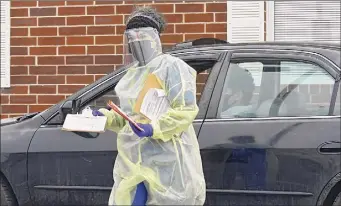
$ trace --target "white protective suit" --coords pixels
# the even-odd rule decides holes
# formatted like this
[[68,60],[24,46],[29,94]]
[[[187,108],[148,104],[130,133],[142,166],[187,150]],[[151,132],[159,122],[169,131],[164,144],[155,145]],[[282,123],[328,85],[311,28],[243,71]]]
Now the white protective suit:
[[[117,85],[115,90],[120,100],[120,108],[139,123],[151,124],[153,128],[153,137],[140,138],[133,132],[130,126],[123,118],[113,111],[109,111],[105,109],[98,110],[108,117],[107,125],[107,129],[111,130],[118,133],[117,143],[118,147],[118,154],[115,164],[113,174],[115,183],[109,201],[109,205],[131,205],[136,189],[136,185],[143,181],[148,191],[148,198],[147,205],[203,205],[205,200],[206,193],[206,189],[199,146],[195,132],[192,123],[198,112],[198,107],[196,103],[196,71],[180,59],[167,54],[160,54],[146,65],[141,67],[131,67]],[[156,121],[151,122],[141,115],[134,113],[133,109],[138,95],[143,87],[148,74],[155,74],[167,95],[171,108]]]

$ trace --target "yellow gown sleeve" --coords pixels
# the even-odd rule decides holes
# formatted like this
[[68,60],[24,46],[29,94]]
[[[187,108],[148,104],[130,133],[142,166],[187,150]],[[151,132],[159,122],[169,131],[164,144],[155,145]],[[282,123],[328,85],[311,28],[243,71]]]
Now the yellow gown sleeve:
[[164,82],[159,82],[164,86],[170,105],[170,107],[167,112],[160,117],[157,121],[151,122],[153,129],[153,134],[152,138],[157,139],[164,141],[168,141],[174,137],[178,137],[183,132],[190,126],[197,115],[199,110],[196,101],[196,71],[184,62],[182,60],[178,60],[172,64],[167,70],[167,75],[162,76],[166,76]]
[[107,117],[106,128],[107,129],[113,131],[117,133],[124,127],[126,123],[125,119],[115,112],[116,111],[110,110],[110,111],[104,108],[98,110],[103,114]]

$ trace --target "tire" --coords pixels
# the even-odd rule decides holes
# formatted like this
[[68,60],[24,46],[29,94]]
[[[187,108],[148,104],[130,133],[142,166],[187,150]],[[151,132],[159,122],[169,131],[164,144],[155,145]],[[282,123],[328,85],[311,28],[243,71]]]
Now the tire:
[[18,204],[14,194],[11,188],[8,183],[4,178],[0,176],[0,196],[1,194],[0,200],[1,206],[18,206]]
[[335,199],[333,203],[333,206],[340,206],[341,204],[341,191]]

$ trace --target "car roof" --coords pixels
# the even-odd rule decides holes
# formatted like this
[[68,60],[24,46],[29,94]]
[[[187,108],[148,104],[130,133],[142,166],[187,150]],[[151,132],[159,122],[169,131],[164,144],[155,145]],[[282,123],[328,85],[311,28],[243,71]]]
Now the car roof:
[[200,39],[191,41],[183,42],[175,45],[170,49],[166,50],[165,53],[180,53],[193,52],[214,51],[229,50],[252,49],[266,49],[287,50],[300,51],[316,53],[322,55],[330,60],[340,68],[340,52],[341,48],[340,44],[335,43],[317,42],[303,42],[305,41],[297,42],[290,41],[282,42],[269,42],[267,41],[263,42],[241,43],[229,43],[225,41],[212,38],[210,42],[207,37],[202,45],[199,43]]

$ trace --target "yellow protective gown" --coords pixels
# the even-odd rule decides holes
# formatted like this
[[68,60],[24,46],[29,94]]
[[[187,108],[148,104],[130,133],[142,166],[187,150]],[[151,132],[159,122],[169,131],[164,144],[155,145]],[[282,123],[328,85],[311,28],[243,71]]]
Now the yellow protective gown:
[[[118,133],[117,141],[118,155],[115,162],[113,174],[114,184],[109,201],[109,205],[131,205],[135,194],[137,184],[143,181],[148,191],[148,198],[147,205],[203,205],[206,197],[206,187],[203,172],[199,146],[192,122],[195,118],[198,112],[198,108],[196,102],[196,71],[180,59],[167,54],[161,54],[143,67],[130,67],[125,75],[116,86],[115,90],[120,100],[120,108],[134,118],[136,122],[143,123],[149,123],[153,126],[154,133],[152,137],[140,138],[134,133],[127,122],[115,112],[104,109],[99,110],[108,118],[107,123],[107,129],[111,130]],[[133,110],[137,97],[142,88],[149,73],[155,74],[166,93],[171,106],[166,113],[161,116],[158,121],[150,122],[141,115],[134,113]]]

